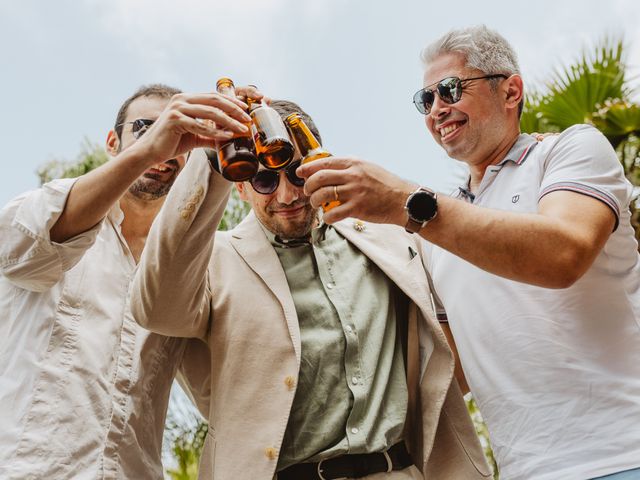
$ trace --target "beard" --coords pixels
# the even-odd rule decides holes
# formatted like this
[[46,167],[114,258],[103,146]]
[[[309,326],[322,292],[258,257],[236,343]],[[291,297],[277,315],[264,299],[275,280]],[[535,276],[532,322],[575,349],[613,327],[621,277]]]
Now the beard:
[[173,159],[165,162],[175,168],[171,175],[168,179],[162,180],[163,176],[150,173],[145,173],[134,182],[129,188],[129,193],[136,198],[147,201],[159,199],[167,195],[171,187],[175,181],[179,172],[179,165],[177,160]]
[[[307,237],[318,220],[318,213],[307,200],[302,202],[305,206],[305,215],[298,220],[276,219],[274,216],[268,215],[262,212],[254,211],[261,222],[269,231],[283,239],[297,239]],[[294,206],[297,204],[294,201]]]

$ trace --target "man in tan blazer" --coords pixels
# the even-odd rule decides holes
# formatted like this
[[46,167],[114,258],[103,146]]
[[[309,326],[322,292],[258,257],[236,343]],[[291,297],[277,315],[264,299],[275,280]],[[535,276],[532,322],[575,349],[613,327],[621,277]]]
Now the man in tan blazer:
[[[344,478],[458,480],[481,479],[491,476],[454,375],[454,356],[433,313],[420,242],[399,228],[348,220],[329,226],[319,221],[295,173],[296,164],[276,172],[260,170],[251,182],[237,184],[242,198],[250,203],[254,211],[233,231],[215,233],[232,186],[201,156],[188,163],[179,177],[151,231],[132,289],[132,311],[139,324],[164,335],[201,338],[210,345],[211,363],[201,367],[207,374],[191,384],[192,392],[208,415],[209,427],[199,477],[219,480],[324,479]],[[282,116],[300,107],[287,101],[272,103]],[[311,119],[305,115],[306,122],[316,131]]]

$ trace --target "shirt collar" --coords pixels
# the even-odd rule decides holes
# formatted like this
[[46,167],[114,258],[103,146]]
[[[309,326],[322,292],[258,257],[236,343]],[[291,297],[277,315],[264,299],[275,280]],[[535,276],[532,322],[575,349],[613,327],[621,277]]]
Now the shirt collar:
[[526,134],[520,134],[518,138],[503,160],[496,165],[502,166],[507,162],[511,162],[518,166],[524,163],[530,152],[534,149],[538,142],[533,136]]
[[[500,167],[504,166],[507,162],[511,162],[515,165],[518,166],[522,165],[527,158],[529,154],[536,146],[538,142],[534,137],[528,134],[520,134],[516,141],[504,158],[495,166]],[[470,175],[462,186],[458,187],[458,191],[456,193],[456,198],[463,198],[473,203],[475,199],[476,195],[471,192],[470,187]]]
[[113,206],[109,211],[107,216],[113,224],[119,228],[124,220],[124,214],[120,206],[119,202],[116,202]]
[[258,219],[258,223],[262,229],[271,245],[278,248],[293,248],[305,245],[310,245],[313,243],[317,243],[324,240],[327,228],[331,227],[323,222],[316,228],[314,228],[308,236],[300,238],[288,239],[284,239],[267,229]]

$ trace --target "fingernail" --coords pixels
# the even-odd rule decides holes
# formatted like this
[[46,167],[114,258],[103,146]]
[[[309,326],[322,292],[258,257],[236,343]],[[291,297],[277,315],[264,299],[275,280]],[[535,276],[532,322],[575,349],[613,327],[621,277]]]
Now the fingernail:
[[252,120],[250,116],[247,114],[243,112],[243,117],[242,117],[244,121],[250,122]]

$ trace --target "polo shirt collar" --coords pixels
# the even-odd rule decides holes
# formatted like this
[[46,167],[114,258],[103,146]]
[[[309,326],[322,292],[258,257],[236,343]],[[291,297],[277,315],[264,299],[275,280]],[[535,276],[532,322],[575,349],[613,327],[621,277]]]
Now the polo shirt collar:
[[[503,167],[507,162],[511,162],[515,165],[518,166],[522,165],[530,153],[536,146],[538,142],[534,137],[528,134],[520,134],[517,140],[503,159],[497,164],[493,166],[494,170],[497,167]],[[463,186],[458,187],[456,198],[463,198],[473,203],[476,196],[470,189],[470,175]]]
[[503,160],[496,165],[503,166],[505,163],[510,161],[516,165],[521,165],[525,161],[529,154],[535,147],[538,143],[536,139],[532,136],[527,134],[520,134],[518,138]]

